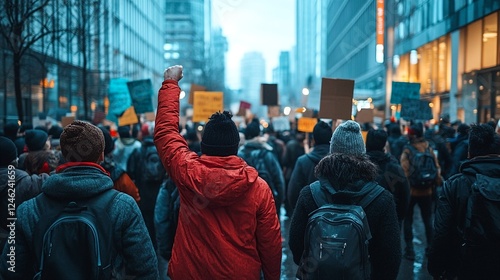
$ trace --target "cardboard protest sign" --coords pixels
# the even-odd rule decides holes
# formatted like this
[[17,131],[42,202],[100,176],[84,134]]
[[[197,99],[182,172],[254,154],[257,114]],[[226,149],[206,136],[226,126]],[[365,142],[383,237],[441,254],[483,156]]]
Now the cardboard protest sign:
[[124,126],[138,123],[139,121],[137,115],[133,106],[131,106],[124,112],[122,116],[118,118],[118,125],[120,126]]
[[72,123],[75,119],[75,117],[73,116],[65,116],[67,117],[62,117],[61,120],[61,125],[63,128]]
[[429,120],[433,118],[431,109],[429,106],[429,102],[423,100],[413,99],[408,99],[406,98],[402,100],[401,108],[400,117],[406,120]]
[[362,137],[365,144],[366,144],[366,142],[368,131],[361,131]]
[[152,83],[150,79],[146,79],[142,80],[127,82],[128,89],[132,100],[132,103],[137,114],[140,114],[153,111],[153,105],[152,101],[153,91]]
[[278,85],[276,84],[261,84],[261,103],[262,105],[273,106],[277,106],[279,105],[278,94]]
[[402,104],[403,99],[407,98],[410,99],[419,99],[420,97],[420,88],[421,84],[419,83],[396,82],[392,82],[392,90],[390,102],[392,104]]
[[373,123],[374,121],[374,109],[362,109],[356,113],[356,121],[361,124],[366,123]]
[[280,116],[280,106],[268,106],[268,116],[269,118],[276,117]]
[[188,99],[188,103],[192,105],[193,105],[194,99],[194,92],[199,91],[205,91],[206,89],[206,87],[199,85],[195,84],[191,84],[189,97]]
[[155,121],[155,113],[153,112],[148,112],[144,114],[146,121]]
[[108,115],[107,119],[116,122],[118,116],[122,115],[132,104],[132,101],[129,92],[127,84],[128,79],[120,78],[110,79],[108,95],[109,102]]
[[210,116],[216,112],[223,112],[223,92],[217,92],[195,91],[194,94],[193,113],[192,122],[207,122]]
[[274,130],[274,131],[278,132],[279,131],[285,131],[290,130],[290,122],[289,117],[285,116],[282,116],[278,117],[274,117],[271,119]]
[[247,114],[247,110],[251,109],[251,103],[244,101],[240,101],[239,112],[238,110],[237,116],[246,116]]
[[313,132],[314,128],[318,121],[316,118],[313,118],[303,117],[298,119],[297,130],[303,132],[309,133]]
[[346,120],[351,119],[352,111],[352,104],[354,85],[354,80],[353,80],[323,78],[322,77],[321,96],[319,117],[329,119],[342,119]]

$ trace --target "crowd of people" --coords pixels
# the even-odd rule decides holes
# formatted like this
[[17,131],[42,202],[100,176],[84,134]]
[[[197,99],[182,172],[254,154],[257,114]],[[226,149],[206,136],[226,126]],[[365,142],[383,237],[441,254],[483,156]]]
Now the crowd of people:
[[[323,262],[342,262],[348,241],[337,239],[337,234],[327,232],[314,241],[316,227],[327,227],[311,218],[321,214],[326,219],[333,219],[328,205],[342,205],[349,212],[361,208],[361,221],[366,220],[366,260],[352,260],[362,265],[367,279],[397,279],[402,258],[415,260],[413,222],[415,206],[419,207],[425,231],[428,272],[437,279],[493,279],[500,274],[500,158],[500,139],[496,122],[469,125],[444,117],[435,125],[413,121],[404,125],[394,120],[380,127],[348,121],[335,125],[319,120],[311,134],[296,132],[276,132],[271,125],[265,129],[256,118],[239,128],[233,121],[231,113],[224,111],[213,114],[200,133],[192,126],[179,126],[179,82],[183,75],[181,65],[167,68],[158,96],[157,121],[118,127],[118,137],[112,137],[108,127],[77,120],[66,126],[33,127],[11,123],[5,125],[0,141],[0,219],[0,240],[3,251],[0,263],[0,274],[3,279],[91,279],[96,275],[105,279],[124,279],[130,275],[139,279],[193,279],[281,279],[282,243],[280,214],[291,219],[288,244],[298,267],[298,279],[320,279],[336,271],[335,265],[323,266]],[[93,266],[95,252],[98,256],[97,272],[84,267]],[[84,222],[91,230],[83,230],[79,222]],[[16,216],[14,229],[7,223]],[[319,245],[319,255],[313,246]]]

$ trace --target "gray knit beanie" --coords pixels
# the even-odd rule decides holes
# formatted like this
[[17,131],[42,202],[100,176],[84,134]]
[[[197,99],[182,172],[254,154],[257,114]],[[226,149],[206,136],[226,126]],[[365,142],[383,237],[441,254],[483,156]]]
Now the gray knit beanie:
[[330,144],[330,153],[336,153],[354,155],[361,155],[366,153],[365,145],[363,139],[361,132],[361,129],[358,123],[350,120],[348,120],[337,127],[334,132],[331,139]]

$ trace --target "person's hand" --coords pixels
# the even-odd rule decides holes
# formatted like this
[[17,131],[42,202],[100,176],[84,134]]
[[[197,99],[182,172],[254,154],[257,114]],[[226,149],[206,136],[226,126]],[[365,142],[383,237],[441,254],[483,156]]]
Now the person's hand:
[[183,67],[180,65],[177,65],[169,67],[164,71],[164,80],[173,80],[178,81],[182,79],[183,77]]

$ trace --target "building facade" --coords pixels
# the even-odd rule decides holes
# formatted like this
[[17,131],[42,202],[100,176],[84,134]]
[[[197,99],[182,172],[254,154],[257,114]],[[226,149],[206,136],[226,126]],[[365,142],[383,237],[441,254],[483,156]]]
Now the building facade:
[[[144,79],[151,79],[154,85],[160,83],[164,67],[162,50],[163,42],[163,26],[158,22],[163,22],[164,8],[158,0],[135,1],[131,0],[117,1],[72,1],[52,0],[25,22],[25,28],[32,33],[40,34],[46,28],[62,31],[36,41],[26,52],[21,61],[21,80],[26,120],[40,112],[68,111],[84,119],[91,119],[94,111],[100,107],[104,109],[108,106],[107,97],[109,82],[111,78],[125,78],[129,80]],[[0,111],[0,115],[5,116],[3,120],[17,120],[17,114],[14,93],[13,53],[6,42],[0,39],[3,66],[0,70],[0,97],[5,102]],[[43,17],[50,17],[50,21],[43,21]],[[40,21],[47,25],[40,26]]]
[[248,52],[243,55],[240,63],[241,83],[240,81],[241,89],[239,100],[251,103],[251,111],[260,118],[265,118],[267,115],[266,106],[261,106],[260,90],[261,84],[266,82],[266,62],[261,52]]
[[279,63],[277,67],[273,69],[273,83],[278,84],[279,102],[281,106],[291,106],[291,104],[295,103],[295,96],[291,94],[291,83],[290,52],[286,51],[281,51],[279,58]]
[[387,12],[393,14],[395,20],[393,25],[388,25],[386,29],[394,29],[393,42],[394,46],[392,79],[396,81],[421,83],[421,98],[431,102],[435,119],[441,115],[449,115],[451,120],[461,120],[467,123],[487,121],[500,118],[500,75],[499,20],[500,2],[493,0],[457,0],[453,1],[437,0],[422,0],[418,1],[396,0],[393,5],[387,6]]

